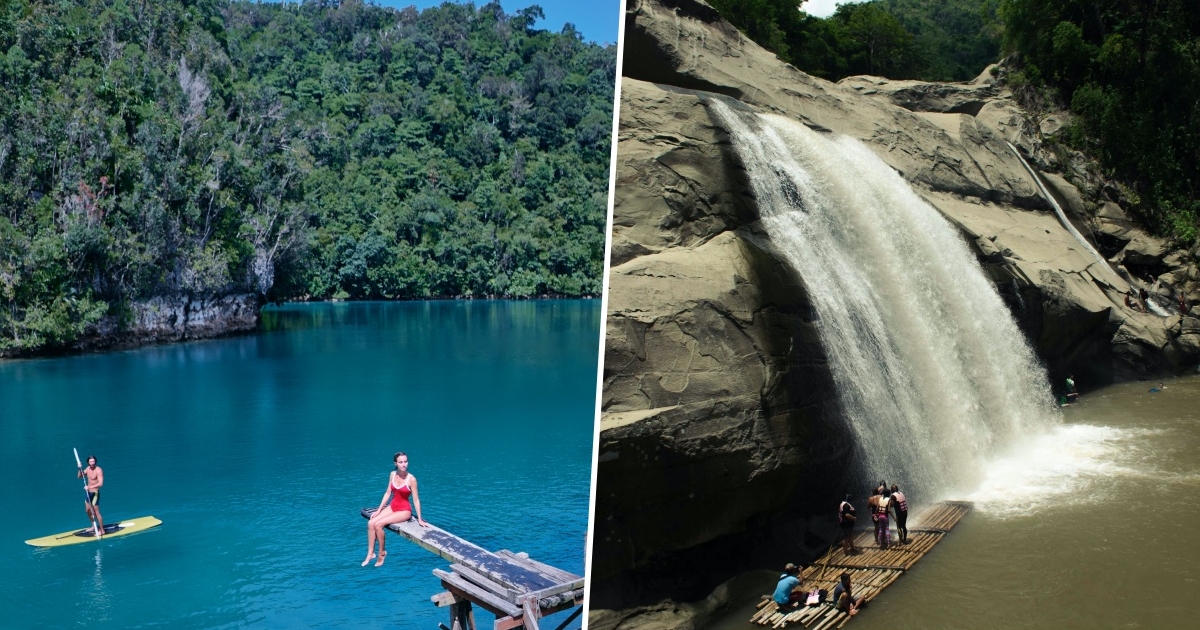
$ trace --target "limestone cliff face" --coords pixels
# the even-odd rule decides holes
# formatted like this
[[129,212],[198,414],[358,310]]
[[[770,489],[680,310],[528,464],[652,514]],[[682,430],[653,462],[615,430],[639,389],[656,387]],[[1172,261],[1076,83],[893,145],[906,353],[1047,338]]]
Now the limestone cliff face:
[[257,329],[261,299],[256,294],[239,294],[208,298],[195,298],[185,295],[156,297],[146,301],[133,303],[123,318],[111,315],[103,320],[96,330],[82,338],[75,347],[80,350],[91,350],[208,338],[237,333],[251,332]]
[[[720,95],[765,112],[787,115],[819,130],[852,136],[865,142],[962,231],[1055,377],[1074,371],[1081,383],[1178,370],[1200,359],[1197,313],[1163,316],[1133,312],[1123,301],[1131,286],[1122,264],[1139,278],[1148,271],[1166,274],[1154,289],[1167,297],[1200,300],[1194,252],[1175,252],[1139,230],[1120,209],[1121,198],[1080,161],[1080,173],[1031,175],[1007,143],[1013,143],[1037,167],[1051,164],[1042,135],[1055,121],[1034,122],[988,73],[970,85],[940,85],[857,77],[835,84],[805,75],[751,42],[700,0],[629,0],[627,7],[609,298],[593,571],[602,608],[621,605],[622,575],[743,532],[762,532],[827,512],[850,469],[852,445],[838,418],[832,383],[811,319],[803,278],[781,261],[759,226],[757,207],[725,131],[709,114],[705,104]],[[1069,218],[1112,262],[1102,261],[1061,223],[1041,192],[1042,186],[1057,199]],[[1084,183],[1082,192],[1067,179]]]

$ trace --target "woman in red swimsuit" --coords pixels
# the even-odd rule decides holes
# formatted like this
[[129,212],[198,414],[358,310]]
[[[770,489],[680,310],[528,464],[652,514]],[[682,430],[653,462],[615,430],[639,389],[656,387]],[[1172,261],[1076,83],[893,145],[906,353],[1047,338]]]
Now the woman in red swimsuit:
[[[375,541],[379,541],[379,555],[375,566],[382,565],[386,556],[385,543],[386,526],[395,523],[403,522],[412,518],[414,505],[417,523],[424,528],[429,526],[422,518],[416,477],[408,472],[408,458],[402,451],[394,455],[396,470],[389,475],[389,481],[378,508],[368,522],[368,554],[361,566],[366,566],[375,555],[374,551]],[[387,502],[390,493],[392,502]],[[413,500],[410,506],[409,497]]]

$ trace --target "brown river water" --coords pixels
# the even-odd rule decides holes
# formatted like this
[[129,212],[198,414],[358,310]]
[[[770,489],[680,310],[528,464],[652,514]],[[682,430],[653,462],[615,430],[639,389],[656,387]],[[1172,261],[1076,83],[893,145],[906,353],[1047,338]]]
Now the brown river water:
[[[988,463],[985,482],[965,496],[936,498],[973,500],[976,508],[940,544],[888,588],[845,627],[856,630],[924,628],[1200,628],[1200,375],[1166,380],[1164,391],[1151,393],[1158,382],[1124,383],[1085,393],[1079,402],[1063,410],[1063,424],[1044,435],[1032,436],[1011,455]],[[748,630],[757,600],[738,603],[712,626],[717,630]],[[776,574],[761,571],[762,593],[772,592]]]

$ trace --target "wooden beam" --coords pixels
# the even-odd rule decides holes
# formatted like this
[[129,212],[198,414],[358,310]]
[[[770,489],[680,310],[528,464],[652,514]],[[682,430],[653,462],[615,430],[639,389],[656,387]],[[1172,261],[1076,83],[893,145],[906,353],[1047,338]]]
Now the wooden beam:
[[559,583],[567,582],[582,577],[564,570],[537,561],[531,558],[526,553],[516,553],[506,550],[498,550],[495,555],[507,558],[514,563],[536,571],[540,572]]
[[517,617],[507,616],[497,618],[494,625],[494,630],[510,630],[524,627],[524,617]]
[[528,596],[522,603],[525,626],[527,630],[540,630],[538,623],[540,608],[537,603],[537,599],[533,596]]
[[536,591],[531,592],[528,596],[540,599],[559,594],[568,591],[572,591],[583,587],[585,579],[581,577],[569,582],[558,584]]
[[546,600],[541,600],[541,614],[543,617],[565,610],[579,606],[582,602],[582,590],[575,592],[581,595],[576,599],[564,599],[557,604],[552,606],[545,606]]
[[508,588],[504,585],[498,583],[462,564],[455,563],[450,565],[451,569],[457,574],[514,604],[518,604],[518,597],[528,591],[518,591]]
[[577,605],[582,602],[584,591],[583,589],[578,589],[565,592],[539,599],[539,605],[544,609],[552,608],[557,609],[562,609],[563,604],[571,604],[567,607]]
[[434,595],[430,598],[433,604],[438,607],[444,607],[453,605],[459,601],[454,594],[448,591],[445,591]]
[[434,568],[433,573],[442,580],[444,586],[461,597],[474,602],[484,607],[498,616],[518,616],[522,613],[520,608],[453,573]]

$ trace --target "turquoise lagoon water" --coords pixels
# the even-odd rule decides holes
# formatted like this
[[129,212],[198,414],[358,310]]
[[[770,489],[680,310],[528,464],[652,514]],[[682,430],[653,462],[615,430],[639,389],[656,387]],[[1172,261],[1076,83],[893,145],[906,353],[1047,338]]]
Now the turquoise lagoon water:
[[[449,616],[428,601],[441,587],[431,571],[449,563],[392,534],[385,566],[364,568],[365,522],[358,509],[380,502],[395,450],[408,452],[427,520],[486,548],[528,552],[534,558],[582,575],[585,551],[600,314],[600,301],[474,302],[300,304],[266,310],[261,333],[248,336],[75,357],[0,362],[0,503],[6,522],[0,542],[0,626],[88,628],[359,627],[435,628]],[[106,541],[46,550],[26,546],[23,540],[88,525],[71,448],[97,455],[106,477],[101,508],[107,522],[151,514],[165,521],[158,529]],[[492,615],[477,608],[479,626],[490,626]],[[567,612],[545,620],[554,628]]]

